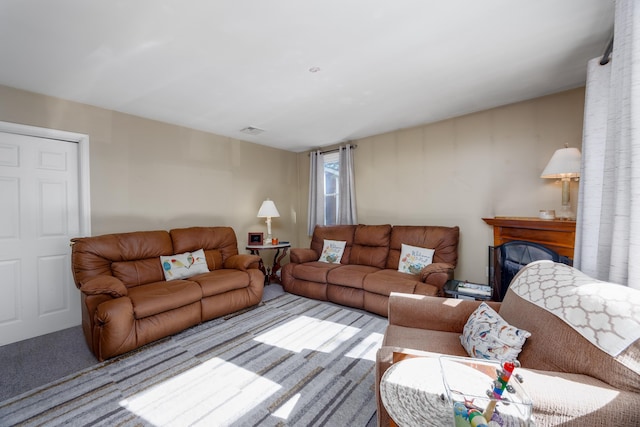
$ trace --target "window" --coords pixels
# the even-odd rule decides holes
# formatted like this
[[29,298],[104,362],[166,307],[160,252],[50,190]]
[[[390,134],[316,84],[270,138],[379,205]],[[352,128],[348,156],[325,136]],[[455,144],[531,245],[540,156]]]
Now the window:
[[324,156],[324,225],[333,225],[337,224],[338,207],[339,199],[339,178],[340,172],[339,153],[333,153],[325,154]]
[[308,214],[308,236],[312,235],[316,226],[321,225],[357,224],[355,200],[353,165],[352,146],[348,144],[338,149],[325,152],[318,151],[310,153],[309,205]]

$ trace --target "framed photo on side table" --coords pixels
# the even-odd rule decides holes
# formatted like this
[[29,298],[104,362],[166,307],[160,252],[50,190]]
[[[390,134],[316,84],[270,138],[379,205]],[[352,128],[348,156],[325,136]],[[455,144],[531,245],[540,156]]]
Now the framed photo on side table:
[[248,245],[263,245],[263,233],[261,232],[249,232],[248,235]]

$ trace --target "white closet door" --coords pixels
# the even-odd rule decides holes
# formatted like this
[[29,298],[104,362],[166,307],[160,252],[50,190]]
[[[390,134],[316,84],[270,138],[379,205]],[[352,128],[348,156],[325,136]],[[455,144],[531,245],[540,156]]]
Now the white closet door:
[[77,325],[81,323],[80,296],[73,283],[70,265],[69,238],[79,236],[78,143],[0,132],[0,346]]

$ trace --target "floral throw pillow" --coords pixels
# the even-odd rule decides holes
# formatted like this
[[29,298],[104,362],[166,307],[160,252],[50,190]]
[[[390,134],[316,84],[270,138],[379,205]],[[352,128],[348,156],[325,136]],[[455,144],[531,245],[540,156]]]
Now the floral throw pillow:
[[160,259],[165,278],[167,281],[187,278],[199,274],[209,272],[206,261],[204,250],[201,249],[196,251],[168,256],[161,256]]
[[435,250],[426,248],[418,247],[402,244],[401,251],[400,260],[398,268],[399,272],[414,274],[419,274],[424,267],[432,263],[433,257]]
[[329,263],[340,263],[346,245],[346,241],[324,240],[324,243],[321,255],[319,261]]
[[496,360],[502,362],[516,360],[527,338],[531,336],[530,332],[515,327],[510,325],[494,310],[490,306],[483,302],[479,306],[470,316],[463,329],[463,334],[460,338],[462,345],[470,356],[475,358]]

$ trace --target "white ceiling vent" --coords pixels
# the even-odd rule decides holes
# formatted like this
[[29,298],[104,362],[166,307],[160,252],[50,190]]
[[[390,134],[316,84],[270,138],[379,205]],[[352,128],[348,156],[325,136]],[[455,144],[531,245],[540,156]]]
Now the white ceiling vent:
[[258,135],[266,131],[264,130],[256,127],[250,126],[247,127],[241,130],[241,132],[246,134],[253,135]]

